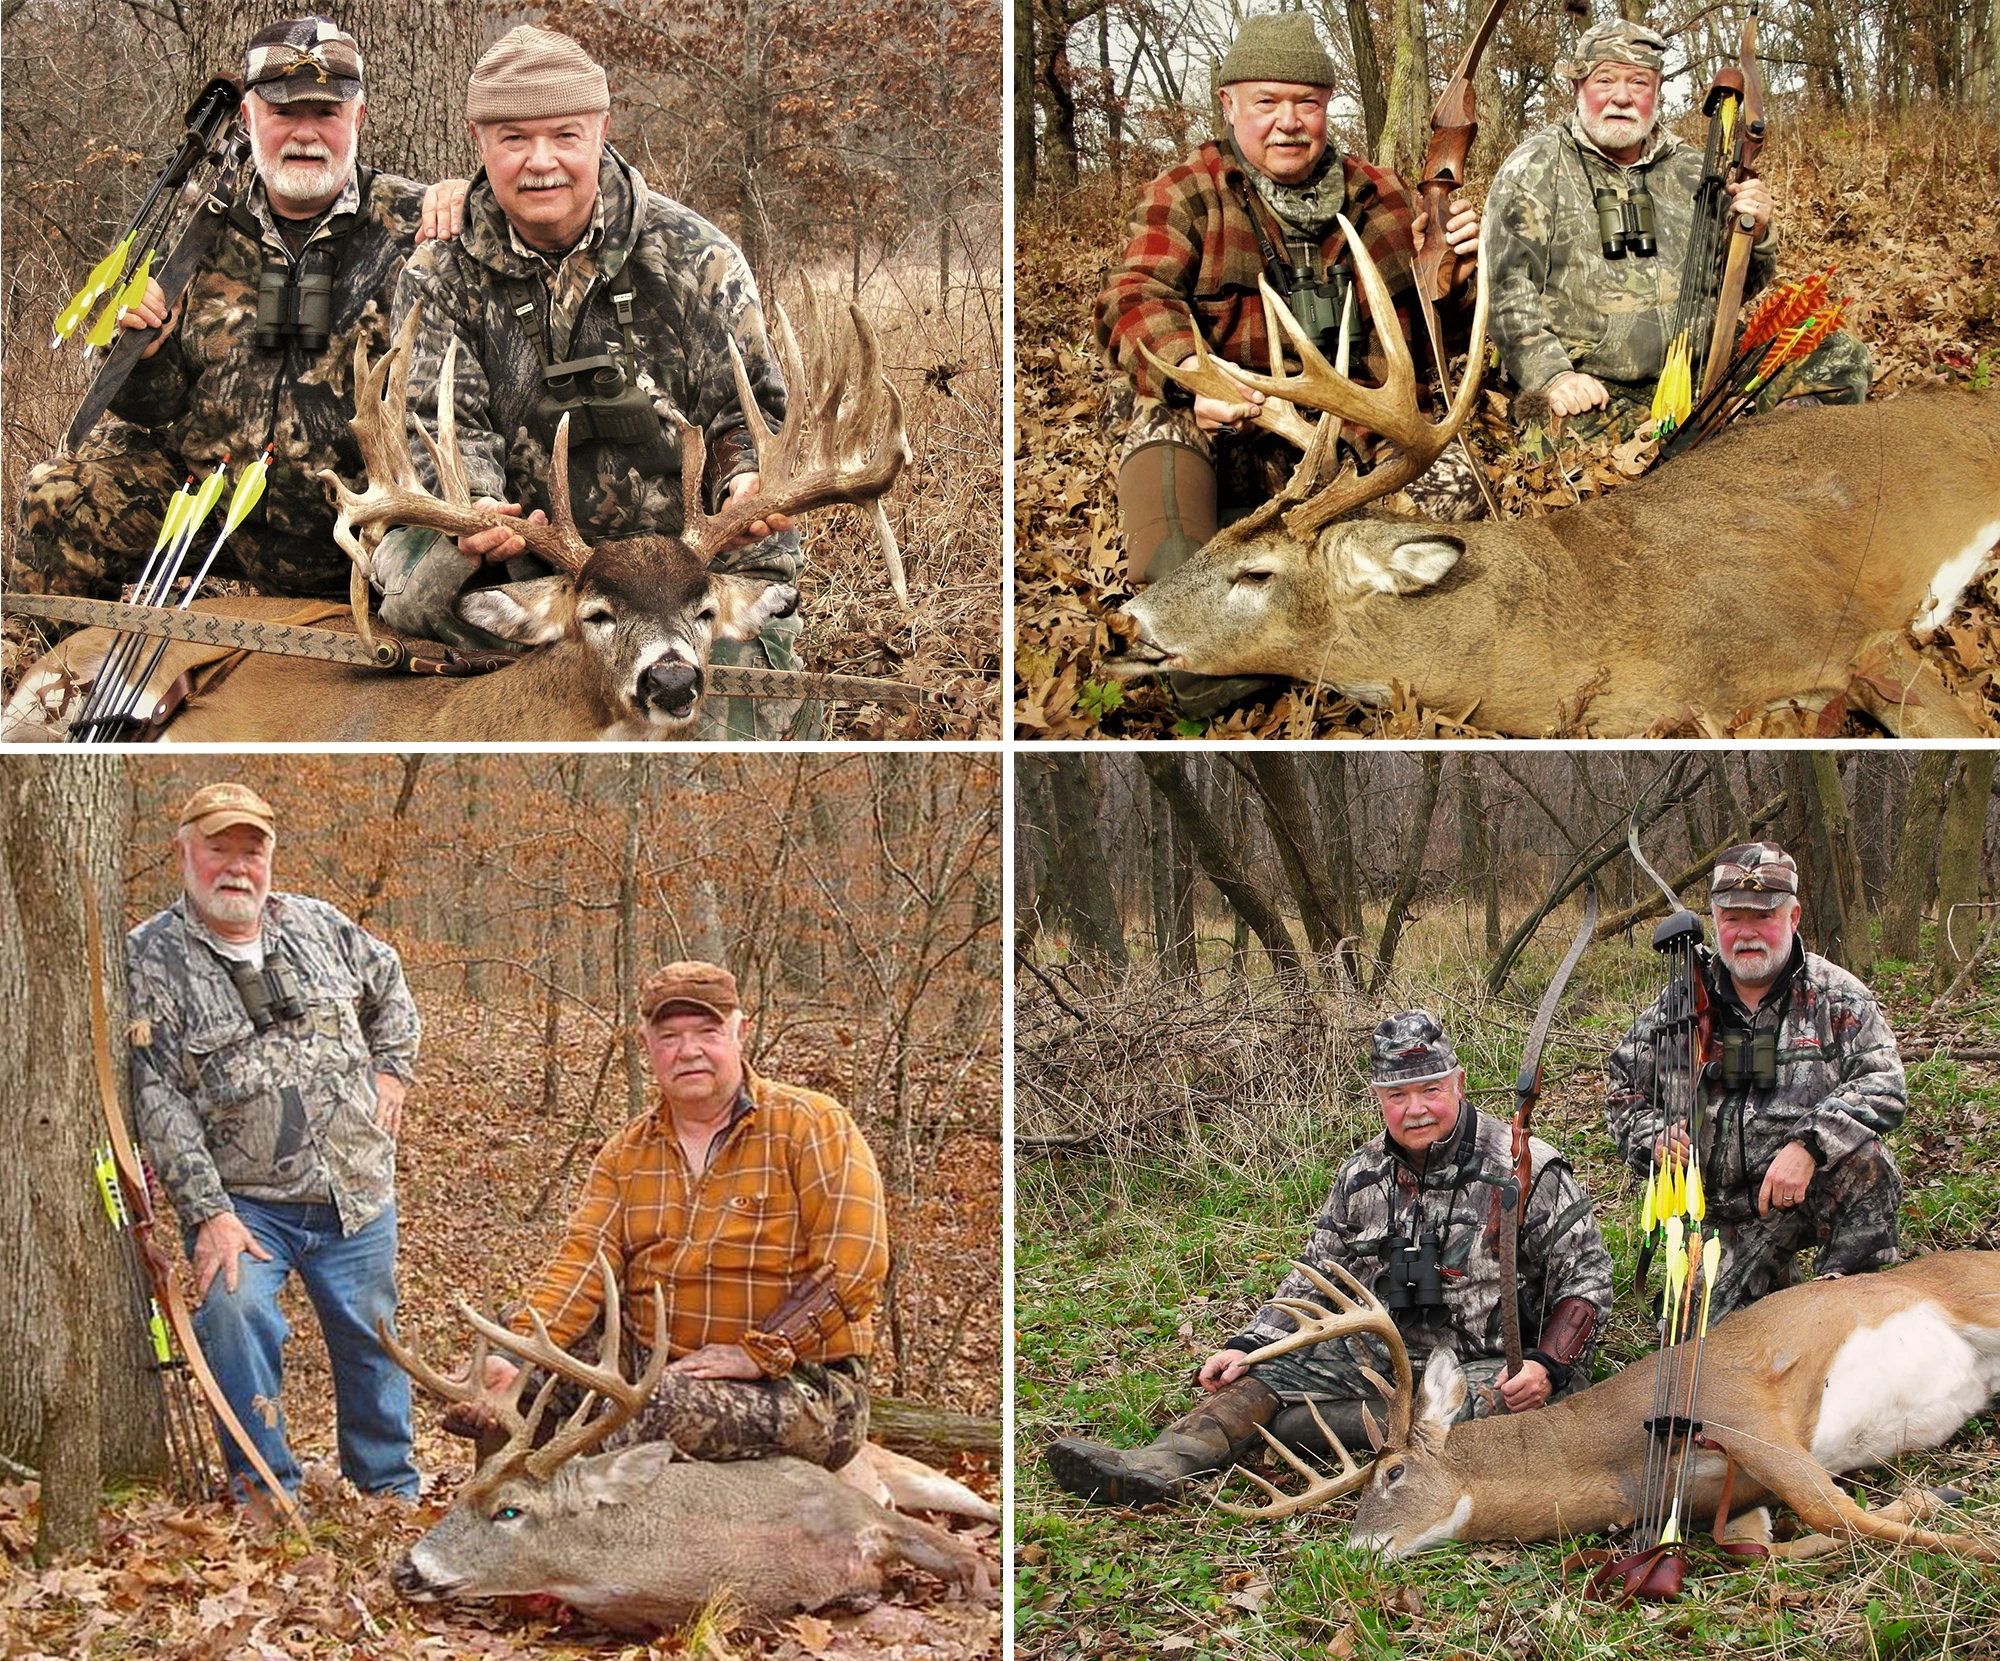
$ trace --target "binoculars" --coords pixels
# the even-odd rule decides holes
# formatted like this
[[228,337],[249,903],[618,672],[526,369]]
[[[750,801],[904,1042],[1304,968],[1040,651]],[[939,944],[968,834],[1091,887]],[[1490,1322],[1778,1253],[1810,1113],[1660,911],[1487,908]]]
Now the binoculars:
[[[1338,357],[1343,320],[1347,310],[1348,282],[1335,276],[1317,283],[1299,281],[1287,290],[1285,296],[1288,308],[1317,348],[1331,362]],[[1358,348],[1360,332],[1357,319],[1348,324],[1349,341]],[[1272,342],[1272,352],[1277,353],[1278,343]]]
[[1439,1237],[1434,1229],[1428,1229],[1415,1241],[1392,1235],[1384,1247],[1385,1268],[1381,1277],[1382,1303],[1389,1311],[1427,1311],[1445,1308],[1439,1264]]
[[1777,1083],[1776,1034],[1768,1032],[1724,1032],[1719,1039],[1721,1054],[1719,1065],[1721,1081],[1731,1085],[1754,1084],[1765,1088]]
[[1628,252],[1642,258],[1654,257],[1657,250],[1652,196],[1644,191],[1628,196],[1608,189],[1598,189],[1594,196],[1602,252],[1605,258],[1615,260],[1625,258]]
[[260,274],[254,341],[261,350],[276,351],[294,339],[306,352],[321,352],[329,342],[333,312],[333,274],[330,267],[295,272],[275,260],[266,263]]
[[255,1031],[266,1031],[279,1022],[297,1020],[305,1014],[305,1004],[297,970],[286,957],[268,953],[262,971],[232,959],[227,967]]
[[548,366],[544,374],[544,390],[537,402],[537,414],[552,429],[565,413],[571,416],[571,444],[599,441],[642,450],[662,440],[661,422],[646,392],[632,383],[616,358],[602,354]]

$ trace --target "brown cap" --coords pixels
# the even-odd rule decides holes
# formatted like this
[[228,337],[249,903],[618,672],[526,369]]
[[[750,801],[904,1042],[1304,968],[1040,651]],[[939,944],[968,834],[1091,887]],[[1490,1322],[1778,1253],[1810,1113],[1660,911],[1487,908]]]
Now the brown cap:
[[1250,16],[1244,20],[1219,69],[1216,84],[1221,87],[1246,80],[1331,88],[1335,78],[1335,67],[1316,30],[1312,17],[1300,10]]
[[740,1008],[736,980],[730,970],[706,961],[691,960],[670,963],[654,971],[640,988],[639,1007],[642,1020],[649,1020],[669,1007],[682,1006],[725,1017]]
[[355,38],[328,17],[309,15],[268,24],[253,37],[246,54],[244,77],[246,90],[253,90],[274,106],[300,101],[342,102],[362,95],[363,60]]
[[204,836],[213,836],[234,825],[251,823],[275,839],[275,815],[273,809],[256,792],[239,783],[218,782],[203,786],[191,795],[181,809],[178,824],[183,827],[193,825]]
[[484,54],[474,69],[468,85],[467,119],[474,122],[520,120],[609,111],[610,103],[606,73],[575,40],[564,34],[523,24],[512,29]]
[[1768,910],[1779,908],[1786,899],[1796,897],[1798,886],[1797,866],[1792,857],[1776,844],[1762,842],[1732,846],[1718,858],[1711,878],[1711,907]]

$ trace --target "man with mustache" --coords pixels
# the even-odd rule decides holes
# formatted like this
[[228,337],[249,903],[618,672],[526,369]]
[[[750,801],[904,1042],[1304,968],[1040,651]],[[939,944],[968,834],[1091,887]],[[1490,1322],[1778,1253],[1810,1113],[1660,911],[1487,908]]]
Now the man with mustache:
[[[1396,301],[1395,328],[1411,339],[1418,306],[1413,268],[1428,228],[1410,190],[1393,174],[1329,147],[1327,126],[1335,70],[1307,12],[1293,11],[1246,18],[1218,72],[1219,103],[1228,136],[1208,143],[1149,183],[1133,216],[1123,258],[1095,302],[1096,336],[1107,361],[1122,377],[1105,415],[1122,432],[1117,491],[1130,582],[1136,588],[1165,577],[1226,525],[1280,490],[1300,457],[1294,445],[1253,425],[1264,395],[1247,391],[1233,402],[1191,394],[1151,369],[1139,349],[1176,366],[1192,363],[1198,337],[1212,354],[1262,375],[1274,369],[1258,285],[1261,274],[1282,294],[1330,363],[1336,359],[1343,326],[1353,347],[1352,372],[1362,384],[1381,385],[1387,361],[1352,275],[1340,215],[1351,221]],[[1477,517],[1483,505],[1471,468],[1454,448],[1407,490],[1424,512],[1446,520]],[[1465,263],[1460,281],[1439,308],[1449,334],[1469,326],[1480,221],[1468,204],[1454,201],[1444,236]],[[1281,684],[1252,676],[1217,679],[1177,672],[1168,676],[1184,713],[1202,718]],[[1351,441],[1372,456],[1374,436],[1351,428]],[[1421,323],[1413,330],[1420,358],[1430,351]]]
[[[1718,1225],[1723,1245],[1710,1319],[1798,1282],[1798,1252],[1815,1247],[1815,1273],[1822,1278],[1872,1271],[1898,1262],[1899,1169],[1883,1140],[1906,1116],[1905,1080],[1896,1040],[1873,994],[1853,975],[1800,945],[1797,864],[1776,844],[1761,842],[1730,847],[1718,859],[1710,879],[1717,948],[1699,959],[1714,1013],[1714,1055],[1702,1071],[1695,1121],[1709,1224]],[[1662,1032],[1664,992],[1624,1037],[1608,1065],[1607,1119],[1622,1156],[1643,1180],[1665,1155],[1666,1114],[1678,1089],[1672,1047]],[[1683,1151],[1689,1139],[1678,1127],[1672,1134]]]
[[[1521,1332],[1534,1335],[1518,1373],[1505,1374],[1497,1238],[1499,1193],[1514,1182],[1510,1127],[1469,1104],[1458,1058],[1435,1015],[1418,1008],[1384,1019],[1371,1036],[1371,1086],[1385,1130],[1344,1162],[1301,1258],[1324,1275],[1336,1264],[1370,1287],[1393,1315],[1418,1379],[1433,1352],[1449,1347],[1462,1362],[1470,1384],[1460,1418],[1529,1411],[1590,1385],[1595,1334],[1612,1305],[1611,1262],[1585,1196],[1563,1158],[1548,1144],[1532,1138],[1533,1183],[1524,1207],[1517,1266]],[[1377,1373],[1389,1375],[1387,1348],[1378,1339],[1334,1340],[1246,1366],[1245,1355],[1296,1330],[1291,1316],[1269,1303],[1196,1374],[1207,1401],[1167,1426],[1147,1448],[1128,1452],[1077,1437],[1061,1437],[1045,1451],[1051,1474],[1066,1491],[1095,1503],[1130,1506],[1171,1499],[1263,1444],[1260,1425],[1288,1447],[1326,1452],[1313,1410],[1349,1449],[1367,1445],[1363,1406],[1382,1424],[1385,1406],[1354,1357],[1364,1346]],[[1322,1301],[1312,1283],[1295,1269],[1278,1284],[1274,1298]]]
[[[240,783],[211,783],[192,793],[180,811],[174,843],[184,894],[128,934],[132,1080],[138,1126],[184,1229],[199,1299],[194,1328],[225,1396],[274,1476],[292,1493],[300,1480],[280,1409],[287,1324],[278,1304],[286,1280],[297,1273],[321,1325],[334,1378],[340,1470],[360,1491],[415,1498],[409,1380],[380,1347],[374,1327],[396,1310],[395,1155],[406,1090],[413,1077],[421,1025],[394,949],[322,901],[270,889],[276,818],[268,802]],[[231,1440],[222,1440],[234,1497],[268,1508],[271,1501]]]
[[430,198],[417,182],[357,166],[357,145],[365,114],[362,55],[354,38],[324,16],[274,22],[254,35],[245,55],[243,106],[255,169],[171,319],[156,281],[122,322],[129,329],[165,324],[76,455],[47,461],[29,471],[19,556],[51,591],[115,598],[150,555],[166,504],[188,474],[206,475],[227,457],[232,476],[272,446],[265,496],[232,537],[217,571],[267,593],[335,598],[348,594],[350,561],[333,540],[334,515],[317,472],[326,467],[357,480],[364,466],[348,425],[354,411],[350,372],[358,335],[377,353],[386,343],[396,279],[421,234],[446,234],[463,182],[445,181]]
[[[1575,88],[1569,118],[1524,140],[1497,170],[1487,200],[1492,291],[1491,335],[1514,387],[1524,450],[1545,452],[1555,421],[1566,421],[1580,436],[1626,435],[1649,417],[1654,390],[1676,330],[1681,280],[1705,153],[1659,125],[1659,104],[1667,41],[1642,23],[1613,19],[1589,28],[1557,69]],[[1853,337],[1837,331],[1799,366],[1788,387],[1823,389],[1824,402],[1861,402],[1871,381],[1867,352]],[[1770,187],[1759,178],[1728,184],[1730,213],[1751,215],[1755,233],[1745,291],[1747,299],[1773,280],[1778,246]],[[1620,225],[1649,228],[1652,248],[1634,235],[1608,241],[1600,231],[1599,200],[1619,203]]]
[[[855,1456],[868,1435],[867,1365],[889,1260],[880,1175],[865,1136],[836,1100],[760,1076],[743,1055],[747,1021],[732,972],[714,963],[682,960],[655,970],[639,992],[640,1027],[657,1087],[656,1102],[600,1149],[557,1251],[532,1284],[513,1329],[530,1336],[538,1316],[558,1345],[568,1346],[592,1336],[602,1310],[601,1253],[620,1282],[625,1344],[641,1370],[651,1352],[653,1288],[665,1295],[670,1363],[649,1403],[610,1445],[670,1439],[689,1458],[731,1460],[785,1454],[837,1469]],[[487,1399],[451,1408],[444,1427],[494,1445],[503,1397],[540,1386],[497,1354],[486,1363]],[[566,1380],[542,1422],[549,1433],[581,1398]]]
[[[774,429],[785,414],[786,389],[767,337],[756,285],[740,251],[711,223],[654,190],[608,140],[610,96],[606,73],[569,35],[522,24],[482,56],[469,81],[466,118],[482,162],[466,202],[463,236],[427,246],[412,260],[397,293],[397,319],[423,306],[410,375],[411,451],[419,476],[434,484],[431,458],[414,430],[418,417],[434,426],[440,367],[454,337],[457,434],[474,498],[545,518],[552,447],[562,416],[569,415],[569,490],[575,520],[586,541],[681,533],[684,509],[676,412],[704,434],[707,507],[757,491],[761,480],[729,357],[734,342],[760,410]],[[507,593],[530,622],[548,592],[520,537],[502,527],[455,539],[413,528],[391,532],[374,561],[387,621],[472,646],[502,644],[461,619],[454,606],[463,586],[509,575],[481,568],[516,560]],[[782,737],[811,713],[783,700],[706,700],[697,738]],[[782,516],[753,525],[754,545],[723,553],[716,568],[791,585],[801,564],[798,536]],[[789,669],[800,622],[796,614],[774,618],[754,641],[714,641],[711,661]]]

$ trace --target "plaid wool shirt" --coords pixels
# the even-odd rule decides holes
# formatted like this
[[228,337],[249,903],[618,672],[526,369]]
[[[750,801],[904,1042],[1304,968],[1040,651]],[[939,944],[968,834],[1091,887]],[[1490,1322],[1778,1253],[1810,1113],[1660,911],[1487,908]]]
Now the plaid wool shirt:
[[[1223,145],[1211,141],[1149,183],[1129,223],[1130,235],[1121,264],[1095,302],[1096,336],[1109,364],[1131,378],[1140,397],[1161,398],[1164,387],[1136,349],[1140,342],[1164,362],[1177,363],[1194,352],[1196,323],[1207,346],[1227,360],[1257,372],[1270,373],[1270,351],[1257,281],[1265,263],[1244,202],[1245,172]],[[1396,174],[1342,154],[1347,215],[1395,300],[1398,324],[1408,340],[1418,304],[1413,285],[1415,251],[1411,228],[1419,204]],[[1471,284],[1466,280],[1438,306],[1447,341],[1469,331]],[[1372,319],[1356,380],[1380,385],[1387,367]],[[1283,229],[1253,188],[1249,194],[1275,249],[1285,250]],[[1337,224],[1318,250],[1329,269],[1346,257],[1345,240]],[[1420,321],[1416,328],[1419,358],[1430,356]]]
[[[627,1338],[641,1346],[651,1337],[650,1288],[663,1288],[669,1317],[669,1348],[676,1360],[709,1343],[743,1345],[770,1377],[780,1377],[797,1363],[865,1359],[871,1354],[874,1316],[888,1267],[887,1229],[879,1170],[863,1134],[840,1104],[828,1096],[761,1078],[748,1069],[733,1118],[712,1149],[706,1171],[692,1172],[663,1105],[632,1121],[600,1150],[559,1248],[526,1295],[558,1344],[568,1348],[598,1321],[603,1303],[595,1256],[602,1249],[619,1278]],[[808,1276],[823,1265],[832,1268],[835,1301],[815,1318],[809,1331],[788,1339],[758,1329]],[[524,1335],[531,1330],[525,1310],[510,1324]]]

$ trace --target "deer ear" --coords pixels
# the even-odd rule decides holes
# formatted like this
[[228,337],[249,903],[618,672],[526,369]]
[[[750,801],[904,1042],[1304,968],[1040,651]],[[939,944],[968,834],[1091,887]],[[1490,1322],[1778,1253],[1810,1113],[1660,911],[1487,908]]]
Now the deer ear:
[[1348,577],[1361,591],[1405,595],[1433,586],[1455,567],[1465,551],[1464,538],[1436,524],[1362,521],[1349,526],[1340,554]]
[[561,575],[472,590],[459,598],[456,609],[462,619],[503,638],[524,645],[540,645],[556,640],[565,635],[574,591],[571,579]]
[[770,620],[791,615],[796,611],[800,596],[795,586],[759,578],[723,573],[711,574],[711,589],[717,605],[717,616],[713,632],[716,637],[733,640],[747,640],[754,637]]
[[1413,1433],[1414,1438],[1436,1445],[1441,1442],[1463,1408],[1467,1394],[1466,1378],[1451,1347],[1441,1347],[1432,1351],[1426,1364],[1421,1392],[1417,1403]]
[[587,1507],[638,1505],[654,1490],[663,1471],[675,1460],[677,1451],[671,1442],[643,1442],[623,1450],[569,1466],[577,1478],[576,1496]]

